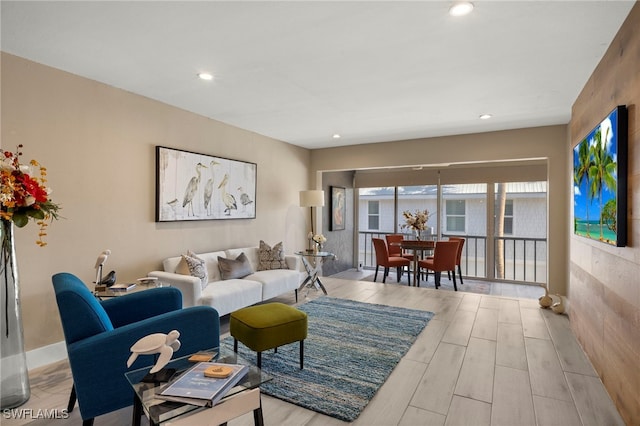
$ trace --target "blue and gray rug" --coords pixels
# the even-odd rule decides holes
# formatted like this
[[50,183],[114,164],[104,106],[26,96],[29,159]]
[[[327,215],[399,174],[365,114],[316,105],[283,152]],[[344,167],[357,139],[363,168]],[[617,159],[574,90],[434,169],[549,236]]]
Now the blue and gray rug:
[[[349,422],[356,419],[433,316],[431,312],[364,303],[328,297],[322,297],[297,307],[308,314],[308,336],[305,342],[304,370],[299,370],[299,345],[295,343],[279,348],[277,353],[269,351],[262,354],[262,369],[272,376],[273,380],[260,386],[263,393],[323,414]],[[247,359],[254,360],[255,354],[239,343],[239,353]],[[221,344],[233,349],[233,338],[227,337]]]

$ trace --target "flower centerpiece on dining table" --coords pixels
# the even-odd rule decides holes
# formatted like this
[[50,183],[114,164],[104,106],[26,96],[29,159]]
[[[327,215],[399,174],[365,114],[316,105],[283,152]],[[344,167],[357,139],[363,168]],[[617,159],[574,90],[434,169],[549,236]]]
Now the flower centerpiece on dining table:
[[24,165],[21,161],[23,144],[19,144],[14,152],[0,149],[0,281],[4,302],[1,324],[1,371],[12,372],[3,376],[0,384],[1,410],[17,407],[29,399],[30,394],[21,320],[20,291],[15,246],[14,227],[23,228],[32,220],[39,228],[36,244],[42,247],[46,245],[44,239],[49,222],[58,218],[59,205],[53,202],[49,197],[51,189],[47,187],[47,169],[34,159]]
[[427,229],[426,223],[431,215],[427,209],[423,210],[417,210],[413,213],[407,210],[402,213],[405,223],[401,225],[401,229],[410,229],[416,233],[416,237],[419,241],[421,237],[420,233]]

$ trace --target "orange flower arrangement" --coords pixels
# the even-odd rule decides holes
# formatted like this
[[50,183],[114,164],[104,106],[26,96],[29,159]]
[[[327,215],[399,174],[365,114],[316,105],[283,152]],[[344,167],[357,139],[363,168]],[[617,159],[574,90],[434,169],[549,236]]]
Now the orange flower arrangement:
[[[60,206],[52,202],[49,196],[51,189],[46,186],[47,169],[35,160],[31,160],[28,165],[20,164],[23,145],[19,144],[15,152],[7,151],[0,149],[0,180],[1,184],[0,197],[0,220],[5,221],[12,221],[17,227],[21,228],[27,225],[30,219],[34,220],[39,227],[38,238],[36,242],[39,246],[45,246],[43,239],[46,235],[46,229],[48,222],[59,218],[58,212]],[[36,167],[39,171],[39,177],[32,176],[32,171]]]

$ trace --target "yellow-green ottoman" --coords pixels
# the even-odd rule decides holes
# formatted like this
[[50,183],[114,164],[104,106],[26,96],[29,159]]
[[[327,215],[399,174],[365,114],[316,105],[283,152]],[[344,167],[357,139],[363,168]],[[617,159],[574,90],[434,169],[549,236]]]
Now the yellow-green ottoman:
[[298,341],[300,346],[300,369],[303,369],[304,340],[307,336],[307,314],[293,307],[280,303],[268,303],[240,309],[230,314],[230,333],[234,340],[234,350],[237,354],[239,341],[252,350],[257,352],[257,366],[261,369],[261,353],[266,350],[273,349],[277,352],[277,347]]

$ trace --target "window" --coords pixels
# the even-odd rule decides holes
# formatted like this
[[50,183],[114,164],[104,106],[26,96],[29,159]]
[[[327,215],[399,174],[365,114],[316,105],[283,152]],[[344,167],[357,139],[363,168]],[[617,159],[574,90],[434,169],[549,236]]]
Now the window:
[[401,186],[397,187],[397,220],[398,228],[395,232],[408,233],[412,233],[411,229],[401,227],[406,223],[403,214],[404,211],[412,212],[428,210],[430,216],[426,224],[427,229],[421,233],[424,238],[428,238],[432,235],[436,225],[437,219],[437,185],[422,185],[420,186]]
[[375,200],[376,201],[368,201],[368,230],[379,230],[379,215],[380,217],[379,201]]
[[448,232],[465,233],[465,200],[446,200],[446,231]]
[[506,200],[505,208],[504,223],[504,235],[513,235],[513,200]]

